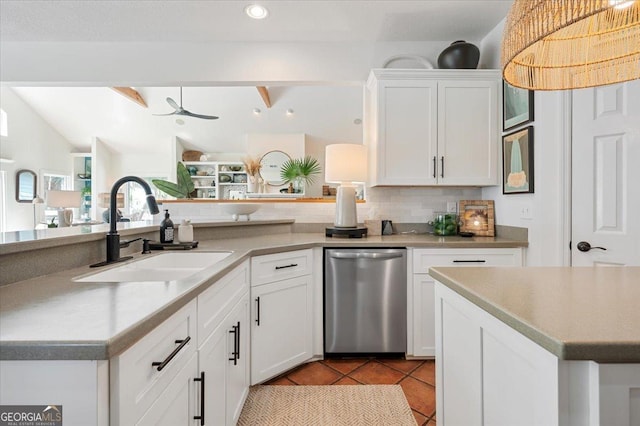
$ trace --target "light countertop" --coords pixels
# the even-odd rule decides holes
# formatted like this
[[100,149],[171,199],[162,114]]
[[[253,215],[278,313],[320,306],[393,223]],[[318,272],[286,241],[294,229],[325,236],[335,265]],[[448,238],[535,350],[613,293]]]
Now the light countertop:
[[617,362],[640,363],[640,267],[572,267],[498,268],[463,268],[438,267],[430,269],[430,275],[439,281],[563,360],[593,360],[599,362]]
[[287,233],[262,236],[201,241],[197,251],[232,250],[233,254],[219,263],[181,281],[155,282],[97,283],[75,282],[73,278],[98,271],[86,266],[13,283],[0,287],[0,359],[107,359],[122,352],[235,267],[251,256],[316,247],[393,247],[492,248],[525,247],[527,242],[485,237],[470,238],[406,234],[358,239],[328,238],[319,233]]

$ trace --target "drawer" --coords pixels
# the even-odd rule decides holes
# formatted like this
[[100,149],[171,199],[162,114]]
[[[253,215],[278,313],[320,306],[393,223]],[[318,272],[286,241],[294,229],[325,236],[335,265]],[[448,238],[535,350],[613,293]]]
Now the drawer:
[[458,267],[481,266],[522,266],[522,250],[519,248],[500,248],[496,249],[486,248],[478,249],[413,249],[413,273],[428,273],[429,267],[436,266],[454,266]]
[[[196,300],[192,301],[150,332],[134,345],[118,356],[112,358],[110,362],[111,372],[111,418],[114,425],[132,425],[143,415],[186,364],[196,350],[197,331],[196,316]],[[164,366],[153,366],[152,362],[167,362]],[[185,341],[189,337],[189,341],[183,345],[175,341]],[[169,359],[175,351],[173,358]]]
[[311,274],[312,270],[312,249],[301,250],[254,257],[251,260],[251,285],[253,286],[306,275]]
[[197,300],[198,320],[198,348],[202,345],[213,331],[217,328],[222,321],[249,288],[249,259],[226,275],[198,296]]

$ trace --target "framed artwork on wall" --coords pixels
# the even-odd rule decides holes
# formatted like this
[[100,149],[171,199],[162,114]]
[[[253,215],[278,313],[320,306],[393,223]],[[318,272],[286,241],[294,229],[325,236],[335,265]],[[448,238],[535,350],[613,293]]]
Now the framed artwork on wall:
[[530,193],[534,193],[534,157],[533,134],[533,125],[526,128],[504,135],[502,139],[503,173],[503,194]]
[[534,120],[534,91],[513,87],[503,80],[503,131],[507,131],[516,127]]
[[477,236],[495,236],[495,213],[493,200],[460,200],[459,205],[461,226],[460,227],[460,232],[470,232]]

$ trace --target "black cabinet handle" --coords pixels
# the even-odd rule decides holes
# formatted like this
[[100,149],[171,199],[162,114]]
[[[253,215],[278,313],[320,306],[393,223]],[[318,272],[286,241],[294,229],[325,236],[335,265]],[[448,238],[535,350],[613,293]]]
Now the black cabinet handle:
[[198,416],[194,416],[194,420],[200,420],[200,425],[203,426],[205,425],[205,371],[201,372],[201,373],[199,378],[192,379],[196,382],[200,382],[200,398],[201,414]]
[[234,334],[234,348],[232,354],[233,357],[228,359],[229,361],[233,361],[235,366],[236,364],[237,366],[237,329],[236,325],[232,326],[232,330],[229,331],[229,333]]
[[444,156],[442,156],[441,159],[441,177],[444,178]]
[[190,340],[190,336],[188,336],[182,340],[175,340],[175,343],[180,345],[174,349],[172,353],[167,356],[164,361],[160,362],[152,362],[152,367],[157,367],[157,371],[160,371],[165,368],[168,363],[178,354],[183,347],[187,345]]
[[257,306],[256,311],[256,317],[255,321],[258,327],[260,324],[260,297],[256,297],[255,301],[256,301]]
[[237,324],[237,331],[236,336],[237,346],[236,350],[237,360],[240,360],[240,356],[241,340],[240,338],[241,334],[240,325],[240,321],[238,321]]
[[436,167],[437,165],[436,163],[437,159],[435,155],[433,158],[433,178],[436,178]]
[[288,264],[290,265],[280,266],[275,266],[276,271],[277,270],[289,268],[298,266],[298,264]]
[[453,263],[486,263],[486,260],[482,260],[478,259],[479,260],[453,260]]

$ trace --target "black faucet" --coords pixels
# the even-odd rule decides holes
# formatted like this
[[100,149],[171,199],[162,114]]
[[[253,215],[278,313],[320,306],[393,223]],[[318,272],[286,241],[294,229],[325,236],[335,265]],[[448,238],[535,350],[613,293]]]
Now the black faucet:
[[[140,238],[129,241],[124,241],[120,242],[120,237],[117,231],[117,221],[111,219],[110,224],[110,230],[106,237],[106,261],[91,265],[91,267],[95,267],[107,265],[113,263],[124,261],[132,258],[132,256],[120,257],[120,247],[127,247],[132,242],[140,239]],[[154,215],[159,213],[159,209],[155,198],[152,193],[151,189],[147,183],[141,178],[134,176],[127,176],[116,181],[112,187],[110,195],[110,217],[115,219],[117,206],[117,193],[119,189],[124,183],[131,182],[135,182],[141,185],[145,191],[148,206],[150,213]]]

